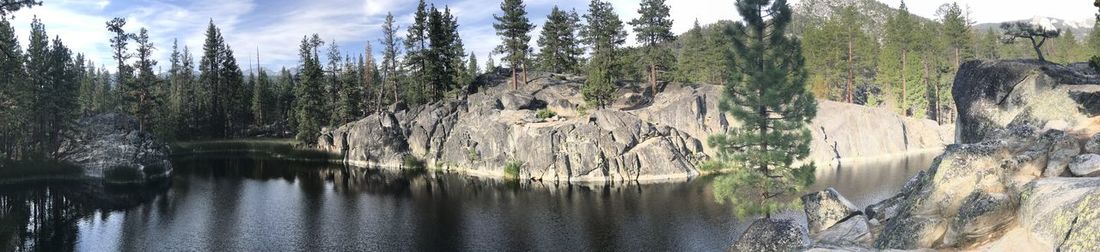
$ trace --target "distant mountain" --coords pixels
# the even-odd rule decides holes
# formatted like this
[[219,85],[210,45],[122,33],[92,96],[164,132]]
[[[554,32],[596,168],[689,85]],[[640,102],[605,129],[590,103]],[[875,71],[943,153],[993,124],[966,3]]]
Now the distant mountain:
[[[1045,17],[1033,17],[1032,19],[1011,21],[1008,22],[1014,22],[1023,21],[1047,27],[1051,27],[1052,26],[1059,29],[1064,32],[1073,32],[1076,37],[1080,40],[1085,38],[1092,30],[1095,24],[1095,20],[1090,18],[1082,20],[1066,20],[1057,18]],[[991,28],[999,32],[1001,23],[982,23],[974,26],[975,30],[980,31],[985,31]]]
[[[818,25],[827,21],[828,17],[844,8],[848,6],[855,6],[863,19],[868,21],[868,25],[864,27],[872,37],[881,38],[885,37],[885,25],[890,16],[896,15],[899,10],[876,0],[804,0],[793,6],[794,13],[791,34],[800,35],[809,26]],[[932,20],[913,14],[924,22],[928,22]]]

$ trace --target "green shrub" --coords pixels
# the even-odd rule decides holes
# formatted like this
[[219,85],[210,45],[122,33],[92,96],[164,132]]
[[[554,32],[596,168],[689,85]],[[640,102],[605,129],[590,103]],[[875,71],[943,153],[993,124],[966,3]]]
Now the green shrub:
[[471,161],[476,161],[480,160],[480,156],[476,149],[472,147],[471,147],[469,148],[468,149],[468,160]]
[[553,117],[557,115],[555,112],[545,108],[541,109],[536,112],[536,117],[540,119],[548,119]]
[[505,166],[504,171],[505,178],[510,179],[518,179],[521,170],[525,163],[516,160],[512,160],[507,162]]
[[425,162],[417,158],[410,155],[408,155],[403,158],[403,167],[404,169],[413,170],[423,170],[427,167],[426,166]]

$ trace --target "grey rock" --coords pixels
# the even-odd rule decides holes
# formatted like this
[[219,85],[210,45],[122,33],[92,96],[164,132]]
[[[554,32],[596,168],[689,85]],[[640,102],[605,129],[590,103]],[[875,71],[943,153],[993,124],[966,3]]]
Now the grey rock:
[[365,167],[387,166],[392,167],[400,167],[404,158],[409,152],[409,144],[406,140],[403,130],[394,115],[389,113],[371,115],[358,121],[334,129],[324,130],[318,140],[318,149],[335,153],[340,153],[344,155],[344,160],[350,164]]
[[1014,60],[1010,61],[971,61],[962,65],[956,76],[952,91],[959,114],[958,124],[958,142],[963,143],[976,143],[990,138],[996,129],[1003,129],[1011,125],[1027,125],[1039,128],[1046,126],[1048,122],[1060,120],[1073,124],[1081,119],[1096,116],[1100,111],[1100,99],[1089,98],[1100,98],[1100,76],[1087,73],[1079,68],[1035,60]]
[[868,220],[864,215],[855,215],[844,221],[836,224],[821,232],[813,236],[815,243],[815,247],[824,244],[836,247],[868,247],[873,240]]
[[1043,178],[1032,183],[1021,193],[1020,208],[1017,214],[1020,227],[1030,232],[1042,245],[1049,246],[1048,251],[1100,251],[1100,210],[1100,178]]
[[746,231],[730,248],[730,251],[748,251],[771,252],[781,252],[796,251],[804,249],[810,245],[809,238],[802,227],[792,220],[783,220],[759,219],[752,223]]
[[501,95],[499,99],[503,109],[508,110],[514,110],[535,109],[535,98],[529,94],[525,94],[516,92],[509,92]]
[[1085,151],[1088,153],[1096,154],[1100,154],[1100,134],[1097,134],[1093,136],[1086,142],[1085,147]]
[[948,228],[944,238],[944,245],[960,248],[970,248],[983,242],[988,242],[990,237],[996,237],[1007,231],[1009,225],[1014,222],[1018,202],[1005,193],[991,193],[983,191],[975,191],[963,201],[958,213]]
[[1076,139],[1063,131],[1057,130],[1050,130],[1044,136],[1044,138],[1053,141],[1049,155],[1049,159],[1046,168],[1043,172],[1043,177],[1053,177],[1062,176],[1068,173],[1069,164],[1075,156],[1079,155],[1081,151],[1081,147]]
[[811,235],[816,234],[829,228],[835,224],[852,216],[860,213],[857,207],[845,198],[833,188],[828,188],[822,191],[808,194],[801,197],[803,204],[804,211],[807,217],[808,228]]
[[924,184],[928,174],[923,170],[917,173],[914,177],[910,178],[902,188],[898,194],[880,202],[867,206],[863,212],[869,219],[880,223],[884,223],[889,220],[897,216],[901,203],[910,196],[916,193],[920,186]]
[[167,178],[171,173],[173,169],[168,156],[170,151],[167,145],[148,132],[139,131],[137,121],[132,117],[119,114],[110,113],[84,117],[79,120],[75,130],[66,133],[67,137],[59,147],[58,155],[62,161],[77,165],[83,169],[86,176],[97,178],[103,178],[112,183],[143,183],[151,180]]
[[1096,154],[1084,154],[1086,155],[1081,155],[1074,158],[1069,167],[1071,172],[1075,175],[1081,177],[1095,177],[1100,176],[1100,155]]

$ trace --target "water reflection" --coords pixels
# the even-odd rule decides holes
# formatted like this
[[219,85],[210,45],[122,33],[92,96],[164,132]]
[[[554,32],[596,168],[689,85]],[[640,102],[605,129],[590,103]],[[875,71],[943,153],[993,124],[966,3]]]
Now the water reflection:
[[[677,184],[597,186],[498,181],[441,173],[409,174],[379,170],[351,168],[323,163],[294,161],[238,152],[234,154],[186,156],[176,159],[173,180],[158,186],[117,189],[88,184],[66,185],[45,184],[0,189],[0,242],[13,250],[149,251],[302,250],[310,251],[445,250],[624,250],[631,251],[668,250],[708,251],[725,249],[748,224],[734,218],[727,205],[715,204],[708,177]],[[925,166],[893,163],[823,172],[818,187],[833,186],[860,205],[887,197],[912,174]]]

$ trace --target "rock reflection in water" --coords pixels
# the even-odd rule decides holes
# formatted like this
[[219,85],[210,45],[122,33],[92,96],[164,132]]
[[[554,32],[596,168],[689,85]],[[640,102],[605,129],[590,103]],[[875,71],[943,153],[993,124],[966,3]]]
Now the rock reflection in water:
[[[492,180],[445,173],[415,173],[345,167],[321,162],[290,161],[256,154],[237,153],[229,155],[206,154],[177,157],[172,181],[157,188],[131,188],[113,189],[91,185],[68,186],[44,185],[33,188],[0,188],[0,235],[5,248],[28,250],[131,251],[291,251],[357,251],[456,250],[495,251],[520,249],[539,250],[715,251],[725,249],[749,223],[734,218],[727,205],[715,204],[709,176],[682,183],[649,185],[576,185]],[[907,179],[908,174],[928,166],[899,167],[894,164],[820,174],[819,187],[834,186],[859,205],[882,195],[888,196]]]

